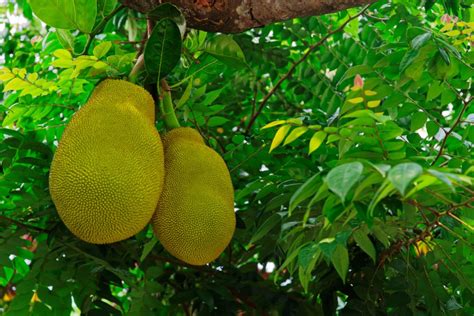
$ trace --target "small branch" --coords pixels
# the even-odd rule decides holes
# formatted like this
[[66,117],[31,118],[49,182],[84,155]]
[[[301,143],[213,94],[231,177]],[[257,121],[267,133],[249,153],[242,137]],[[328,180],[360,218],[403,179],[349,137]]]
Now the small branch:
[[450,129],[446,132],[441,144],[437,155],[431,164],[431,166],[434,166],[440,157],[442,156],[444,148],[446,144],[448,137],[453,133],[455,129],[459,124],[465,112],[472,101],[473,97],[472,96],[467,100],[463,100],[464,105],[456,120]]
[[144,56],[142,53],[137,59],[137,60],[129,75],[129,81],[133,83],[136,83],[136,81],[140,72],[144,67]]
[[182,303],[183,307],[183,309],[185,313],[186,316],[190,316],[192,315],[190,311],[189,305],[186,303]]
[[470,231],[474,231],[474,227],[465,222],[454,214],[452,212],[448,211],[446,213],[447,217],[448,216],[460,223],[462,225],[469,229]]
[[33,230],[46,233],[49,233],[49,231],[45,229],[38,227],[22,223],[22,222],[0,215],[0,220],[2,220],[10,223],[28,230]]
[[329,32],[322,38],[316,43],[309,47],[307,51],[299,60],[294,63],[286,74],[282,77],[280,79],[264,98],[260,104],[259,107],[255,113],[251,118],[245,132],[248,135],[251,129],[257,118],[261,113],[264,107],[269,100],[275,93],[279,89],[283,82],[289,78],[298,66],[306,60],[311,54],[313,52],[322,45],[333,35],[343,30],[348,23],[362,15],[368,9],[370,5],[366,5],[361,11],[344,22],[341,26],[334,30]]
[[239,301],[244,304],[258,312],[259,312],[263,313],[260,315],[269,316],[267,315],[269,314],[264,311],[259,309],[258,305],[256,304],[247,297],[246,297],[242,295],[235,289],[231,287],[227,287],[236,300]]
[[102,31],[105,26],[113,17],[113,16],[126,7],[126,6],[122,4],[117,7],[99,23],[92,31],[89,35],[89,37],[83,51],[80,55],[84,55],[87,54],[90,47],[96,35],[97,35]]

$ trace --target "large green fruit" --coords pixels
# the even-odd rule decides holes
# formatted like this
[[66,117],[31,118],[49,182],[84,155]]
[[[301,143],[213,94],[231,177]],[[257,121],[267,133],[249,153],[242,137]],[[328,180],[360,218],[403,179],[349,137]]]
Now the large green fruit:
[[236,221],[234,211],[234,192],[229,172],[223,159],[213,150],[206,145],[198,132],[190,128],[176,128],[164,136],[165,166],[166,172],[163,190],[157,209],[152,221],[153,227],[156,235],[166,250],[179,259],[193,265],[203,265],[215,259],[222,253],[229,243],[235,230]]
[[78,237],[87,242],[100,244],[116,242],[130,237],[142,230],[149,222],[155,210],[164,183],[164,157],[161,139],[154,125],[154,100],[143,88],[125,81],[115,80],[105,80],[96,87],[87,104],[75,114],[66,128],[52,162],[49,182],[51,195],[60,217],[68,228]]

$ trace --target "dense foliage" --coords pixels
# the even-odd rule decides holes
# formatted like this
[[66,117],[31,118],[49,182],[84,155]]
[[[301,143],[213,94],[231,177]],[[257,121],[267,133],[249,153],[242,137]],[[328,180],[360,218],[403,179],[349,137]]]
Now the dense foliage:
[[[81,312],[87,315],[323,315],[474,315],[474,199],[473,174],[474,110],[472,100],[474,11],[471,0],[419,1],[403,0],[381,1],[370,6],[323,16],[297,19],[230,36],[188,29],[184,34],[183,19],[173,6],[165,6],[146,16],[118,5],[114,0],[82,0],[74,12],[58,8],[37,9],[55,2],[16,0],[0,5],[0,88],[0,282],[0,311],[10,315],[67,315]],[[90,245],[75,238],[59,220],[48,191],[48,167],[61,135],[72,115],[87,99],[94,86],[105,77],[126,78],[146,86],[156,97],[156,79],[164,77],[170,86],[177,115],[182,124],[198,128],[211,146],[223,156],[234,179],[237,229],[231,244],[218,260],[204,267],[189,266],[167,255],[149,229],[128,240],[105,246]],[[135,60],[145,51],[145,67]],[[164,132],[163,118],[158,120],[157,127]],[[156,28],[148,35],[147,24]],[[42,24],[33,11],[48,25]]]

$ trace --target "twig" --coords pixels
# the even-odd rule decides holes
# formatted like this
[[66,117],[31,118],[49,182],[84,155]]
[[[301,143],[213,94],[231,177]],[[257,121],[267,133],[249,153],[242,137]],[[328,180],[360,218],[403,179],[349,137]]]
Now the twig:
[[464,105],[460,112],[458,117],[450,129],[446,132],[441,144],[437,155],[431,164],[431,166],[435,165],[435,164],[440,157],[441,157],[448,138],[454,131],[460,122],[463,116],[469,105],[472,101],[474,97],[471,96],[468,100],[463,100]]
[[29,230],[33,230],[41,232],[49,233],[49,230],[48,230],[38,227],[22,223],[22,222],[0,215],[0,219],[11,223],[18,226]]
[[329,32],[322,38],[316,43],[309,47],[306,53],[297,61],[291,66],[287,73],[283,76],[267,94],[261,102],[258,109],[255,113],[251,118],[245,132],[248,135],[251,129],[257,118],[261,113],[264,107],[268,101],[275,93],[279,89],[283,82],[289,78],[295,70],[297,66],[304,62],[310,55],[313,52],[323,44],[333,35],[339,32],[344,29],[346,25],[363,14],[368,9],[370,5],[366,5],[361,11],[344,22],[341,26],[334,30]]
[[87,54],[90,47],[96,35],[98,35],[102,30],[108,22],[109,20],[113,18],[113,16],[126,7],[126,6],[122,4],[117,7],[99,23],[92,31],[89,35],[89,37],[83,51],[81,55]]
[[227,287],[231,293],[237,300],[255,310],[258,312],[262,312],[262,315],[267,315],[269,314],[264,311],[260,311],[260,310],[257,304],[256,304],[248,298],[243,296],[235,289],[231,287]]

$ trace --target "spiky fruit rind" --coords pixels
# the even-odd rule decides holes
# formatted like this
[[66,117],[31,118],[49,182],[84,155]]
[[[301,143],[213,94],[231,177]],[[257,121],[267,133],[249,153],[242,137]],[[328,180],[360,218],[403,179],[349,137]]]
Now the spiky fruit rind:
[[164,156],[162,142],[154,124],[154,102],[151,96],[139,86],[121,80],[105,80],[97,86],[89,100],[73,117],[65,129],[52,162],[49,181],[51,196],[61,219],[74,235],[85,241],[98,244],[113,243],[130,237],[142,230],[149,222],[156,207],[164,183]]
[[156,235],[166,250],[179,259],[193,265],[203,265],[214,260],[222,253],[229,243],[235,230],[234,195],[230,174],[224,161],[215,151],[205,145],[203,139],[196,130],[189,128],[177,128],[166,134],[163,141],[165,149],[165,162],[166,174],[164,188],[156,211],[152,221],[154,230]]

